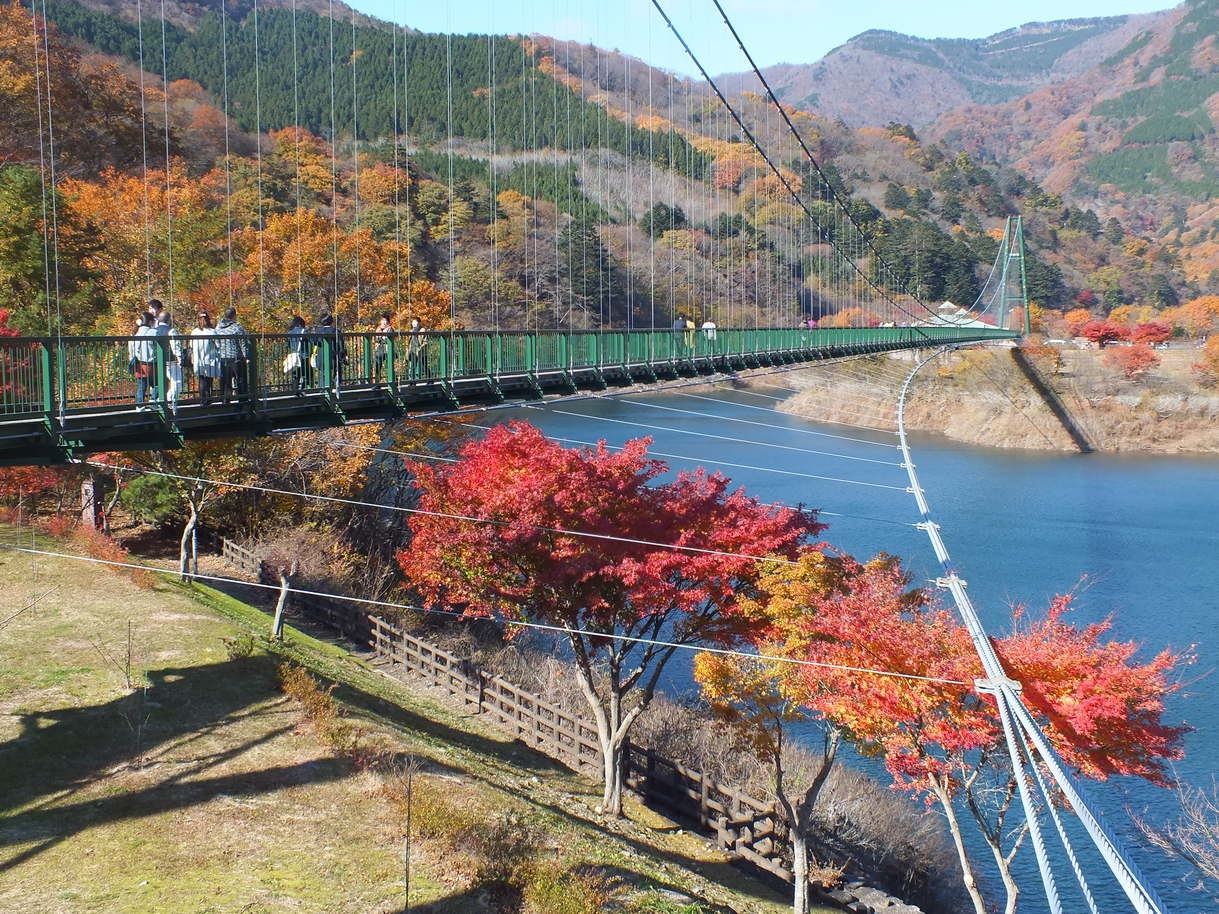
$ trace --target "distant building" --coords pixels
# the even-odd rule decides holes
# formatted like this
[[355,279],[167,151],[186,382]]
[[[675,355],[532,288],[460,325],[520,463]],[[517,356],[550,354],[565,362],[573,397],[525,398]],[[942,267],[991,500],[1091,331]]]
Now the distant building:
[[936,316],[929,324],[947,324],[957,327],[994,329],[994,323],[980,320],[967,310],[956,305],[950,301],[945,300],[937,309]]

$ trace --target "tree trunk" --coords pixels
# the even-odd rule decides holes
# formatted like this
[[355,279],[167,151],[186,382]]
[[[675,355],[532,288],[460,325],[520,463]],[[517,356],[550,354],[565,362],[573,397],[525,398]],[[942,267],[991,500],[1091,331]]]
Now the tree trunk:
[[109,500],[105,505],[101,514],[101,530],[108,535],[111,533],[110,519],[116,507],[122,492],[122,487],[120,474],[116,472],[114,479],[114,490]]
[[188,503],[190,514],[184,529],[180,544],[179,567],[181,581],[186,581],[191,578],[190,569],[190,550],[188,545],[192,543],[199,516],[197,502],[193,497],[188,497]]
[[603,768],[603,795],[602,808],[608,814],[617,818],[623,815],[622,783],[624,778],[623,763],[624,759],[622,737],[611,736],[608,741],[602,741]]
[[962,870],[963,883],[973,903],[976,914],[987,914],[987,907],[978,885],[964,842],[960,824],[953,806],[951,796],[941,783],[932,778],[931,786],[945,814]]
[[810,902],[809,896],[808,863],[808,852],[807,839],[798,828],[793,825],[791,829],[791,845],[793,857],[793,914],[808,914]]
[[81,521],[84,526],[90,529],[100,529],[102,513],[100,503],[97,496],[97,489],[94,475],[89,474],[81,481]]
[[986,843],[990,848],[999,871],[1006,891],[1006,900],[1004,908],[1005,914],[1015,914],[1020,890],[1011,871],[1011,861],[1002,853],[1002,849],[987,834]]
[[809,852],[807,836],[811,827],[814,808],[836,760],[836,755],[841,739],[841,731],[833,726],[823,732],[823,755],[820,767],[802,796],[794,804],[788,796],[785,785],[785,769],[783,763],[783,731],[778,729],[773,762],[775,778],[775,794],[787,817],[793,864],[793,914],[807,914],[810,904],[808,876]]
[[271,632],[272,639],[283,640],[283,616],[290,587],[290,576],[295,575],[297,571],[297,565],[295,561],[290,569],[285,569],[282,565],[278,569],[278,574],[280,585],[280,590],[274,614]]
[[648,703],[646,697],[624,714],[622,710],[623,692],[612,673],[605,697],[597,693],[597,675],[579,638],[570,638],[576,661],[577,679],[593,716],[602,757],[603,792],[602,812],[614,817],[622,817],[623,749],[623,745],[630,728]]

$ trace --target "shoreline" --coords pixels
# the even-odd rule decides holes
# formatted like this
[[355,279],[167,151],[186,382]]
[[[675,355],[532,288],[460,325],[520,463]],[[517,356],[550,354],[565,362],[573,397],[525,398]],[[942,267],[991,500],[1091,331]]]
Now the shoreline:
[[[1219,457],[1219,391],[1202,388],[1191,369],[1198,356],[1194,350],[1161,351],[1162,364],[1137,380],[1127,380],[1103,362],[1103,350],[1065,350],[1058,370],[1042,365],[1042,373],[1098,453],[1199,457]],[[912,382],[905,410],[905,425],[910,431],[940,435],[952,441],[977,446],[1045,452],[1079,453],[1070,436],[1014,363],[1006,349],[963,350],[946,355],[938,366],[926,366]],[[861,413],[873,426],[896,431],[896,395],[906,374],[912,360],[907,353],[870,359],[862,370],[859,362],[827,364],[797,371],[788,376],[797,392],[775,405],[778,411],[817,421],[860,427]],[[756,387],[753,379],[741,379],[745,387]]]

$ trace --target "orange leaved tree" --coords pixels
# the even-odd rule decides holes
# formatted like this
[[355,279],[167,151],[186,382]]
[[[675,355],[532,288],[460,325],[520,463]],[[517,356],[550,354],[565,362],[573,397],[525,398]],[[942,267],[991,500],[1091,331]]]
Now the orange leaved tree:
[[398,557],[405,574],[430,603],[463,608],[468,615],[555,626],[569,644],[579,683],[595,723],[603,762],[603,808],[614,816],[622,813],[623,746],[630,728],[651,701],[662,669],[680,645],[739,643],[754,625],[741,602],[756,590],[762,555],[794,556],[803,538],[821,528],[809,512],[763,505],[740,490],[731,491],[726,477],[698,470],[661,483],[665,465],[646,456],[647,440],[634,440],[615,453],[604,447],[567,450],[527,423],[513,422],[464,447],[459,462],[441,467],[410,463],[422,492],[419,512],[410,519],[413,541]]
[[[882,555],[865,564],[848,556],[831,553],[821,546],[809,546],[795,563],[771,564],[759,582],[760,596],[745,600],[746,612],[756,620],[750,639],[757,657],[701,652],[695,660],[694,673],[717,718],[729,727],[737,742],[771,767],[774,797],[785,813],[792,856],[793,912],[803,914],[809,910],[810,836],[817,799],[832,769],[843,731],[822,709],[835,706],[845,677],[832,674],[833,666],[851,651],[852,632],[869,633],[872,616],[891,618],[925,603],[923,592],[907,590],[907,580],[895,559]],[[809,770],[791,768],[789,752],[793,725],[818,721],[823,734],[822,759]]]
[[[966,888],[978,914],[989,910],[965,844],[957,800],[974,822],[1004,883],[1006,914],[1015,914],[1019,890],[1010,867],[1028,826],[1008,818],[1018,790],[993,700],[973,689],[982,667],[962,626],[943,610],[922,607],[904,614],[873,613],[869,628],[847,631],[840,663],[880,667],[916,678],[902,680],[830,670],[813,675],[846,676],[822,712],[862,747],[882,755],[897,787],[935,799],[946,818],[959,856]],[[1023,700],[1061,759],[1077,773],[1100,780],[1116,774],[1137,776],[1164,786],[1172,781],[1165,762],[1182,756],[1182,739],[1190,728],[1164,723],[1164,699],[1177,688],[1170,675],[1183,656],[1165,651],[1146,663],[1136,660],[1136,645],[1105,640],[1109,622],[1079,628],[1064,620],[1071,598],[1059,596],[1042,619],[1029,624],[1018,610],[1016,631],[994,643],[1009,676],[1021,683]]]

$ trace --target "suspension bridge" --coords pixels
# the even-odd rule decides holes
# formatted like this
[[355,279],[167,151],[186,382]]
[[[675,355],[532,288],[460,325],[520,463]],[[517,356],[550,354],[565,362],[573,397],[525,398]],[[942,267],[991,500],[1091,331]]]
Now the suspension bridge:
[[758,329],[566,332],[456,332],[425,335],[356,333],[342,334],[343,346],[310,345],[299,368],[283,367],[300,340],[286,334],[241,337],[240,381],[221,402],[204,403],[197,374],[172,361],[173,345],[190,347],[191,337],[162,337],[155,347],[146,384],[153,395],[137,404],[128,346],[148,337],[0,339],[0,464],[56,463],[101,451],[171,449],[190,439],[261,435],[285,429],[317,428],[518,399],[553,397],[612,386],[658,384],[681,377],[713,376],[756,368],[902,350],[1016,338],[1016,331],[950,325],[900,328]]
[[[74,334],[65,321],[70,252],[60,246],[58,157],[50,43],[44,34],[33,46],[40,169],[51,205],[45,219],[45,334],[0,338],[0,464],[53,464],[104,451],[173,449],[192,439],[260,435],[460,409],[465,406],[577,395],[581,391],[726,375],[751,369],[1018,339],[1026,328],[1008,326],[1017,309],[1028,322],[1021,222],[1009,218],[990,273],[971,309],[947,314],[927,303],[909,268],[881,257],[840,183],[818,165],[803,130],[774,95],[716,0],[712,0],[764,89],[757,103],[728,98],[715,84],[658,1],[655,9],[705,78],[708,95],[646,73],[651,128],[638,127],[628,98],[568,89],[609,61],[571,46],[487,43],[478,81],[464,86],[451,38],[439,45],[389,32],[374,39],[337,35],[330,18],[328,130],[324,99],[300,96],[305,52],[325,42],[300,40],[292,8],[289,64],[277,68],[260,48],[257,18],[240,30],[221,14],[212,29],[222,57],[211,93],[224,100],[222,187],[223,261],[227,303],[251,312],[257,332],[241,337],[222,391],[212,391],[180,356],[194,341],[190,335],[157,336],[146,358],[131,355],[149,337]],[[922,523],[945,570],[941,582],[968,624],[987,672],[979,686],[998,701],[1049,907],[1061,912],[1055,863],[1040,823],[1046,809],[1091,911],[1098,910],[1055,806],[1064,795],[1135,912],[1165,911],[1037,729],[983,630],[933,521],[903,438],[901,447]],[[143,248],[110,277],[128,302],[163,290],[177,311],[190,286],[187,202],[175,178],[170,131],[170,43],[162,20],[160,46],[164,114],[154,124],[141,81]],[[458,261],[474,250],[462,225],[481,201],[457,198],[473,167],[486,176],[491,288],[482,329],[460,330]],[[415,306],[402,292],[426,285],[414,248],[423,237],[447,264],[449,314],[443,324],[419,333],[362,330],[376,309],[408,317]],[[328,134],[329,175],[307,156],[324,146],[301,134],[283,135],[277,163],[260,139],[243,169],[233,170],[230,113],[256,138],[269,131],[260,96],[275,75],[291,90],[278,100],[293,127],[308,123]],[[430,168],[444,175],[431,222],[420,228],[419,161],[408,164],[399,138],[430,129],[443,140]],[[392,62],[392,110],[386,122],[372,125],[358,90],[379,54]],[[264,332],[293,311],[321,310],[333,312],[340,329],[323,336]],[[521,236],[513,295],[529,305],[518,327],[508,320],[501,275],[513,233]],[[447,121],[428,127],[426,110],[407,117],[411,85],[437,81],[436,96],[447,101]],[[522,173],[531,206],[496,194],[515,180],[499,154],[543,163]],[[476,160],[457,152],[466,115],[486,124]],[[326,208],[315,263],[308,258],[309,200]],[[678,237],[677,189],[704,229]],[[393,137],[376,170],[360,157],[370,136]],[[140,72],[156,67],[141,24],[137,28]],[[611,259],[644,286],[620,295]],[[706,122],[714,136],[698,148],[685,137]],[[162,172],[147,140],[164,129]],[[245,66],[227,56],[239,41],[252,43]],[[351,81],[345,108],[336,101],[336,74]],[[625,159],[620,165],[591,148],[598,143]],[[646,241],[626,228],[647,220]],[[370,239],[375,214],[384,250]],[[559,74],[539,92],[539,72]],[[70,122],[59,127],[66,149],[72,139]],[[700,321],[670,322],[683,309]],[[339,165],[340,134],[350,146]],[[706,149],[732,152],[716,162]],[[231,200],[244,188],[243,212]],[[746,188],[734,167],[753,176]]]

